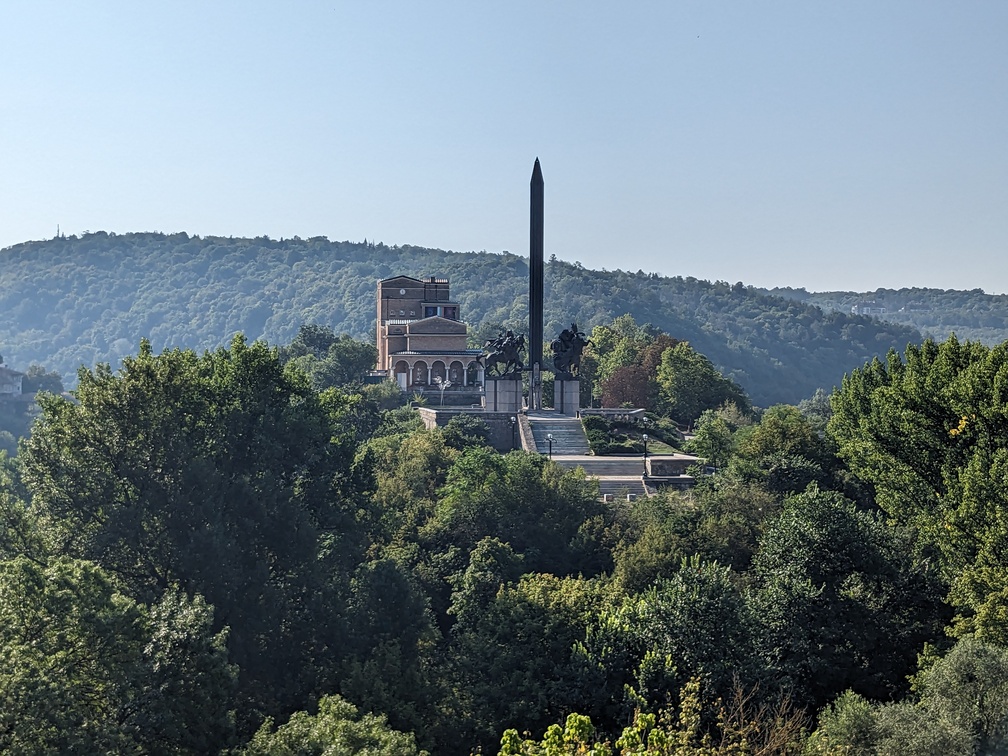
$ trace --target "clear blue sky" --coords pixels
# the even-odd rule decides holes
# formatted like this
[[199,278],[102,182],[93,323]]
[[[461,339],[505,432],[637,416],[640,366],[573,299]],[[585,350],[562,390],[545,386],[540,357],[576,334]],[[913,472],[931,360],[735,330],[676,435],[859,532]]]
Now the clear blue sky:
[[711,2],[330,2],[187,1],[69,2],[7,0],[0,11],[0,246],[88,230],[172,232],[243,236],[312,236],[528,255],[528,184],[534,158],[540,157],[546,182],[545,253],[596,268],[654,271],[764,286],[786,285],[817,290],[928,286],[1008,293],[1008,1],[988,2]]

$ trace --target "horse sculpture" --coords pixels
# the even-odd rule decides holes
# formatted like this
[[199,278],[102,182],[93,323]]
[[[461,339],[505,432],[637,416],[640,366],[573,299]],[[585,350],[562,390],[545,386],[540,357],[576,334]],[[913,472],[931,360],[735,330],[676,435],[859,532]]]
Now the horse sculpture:
[[525,348],[524,334],[514,335],[509,329],[506,333],[493,340],[487,342],[485,346],[486,352],[480,359],[482,365],[487,376],[500,377],[511,375],[519,375],[524,367],[520,352]]
[[556,340],[551,341],[551,346],[554,356],[554,365],[558,377],[572,379],[579,370],[583,348],[591,343],[584,333],[579,331],[576,323],[572,323],[570,329],[564,329]]

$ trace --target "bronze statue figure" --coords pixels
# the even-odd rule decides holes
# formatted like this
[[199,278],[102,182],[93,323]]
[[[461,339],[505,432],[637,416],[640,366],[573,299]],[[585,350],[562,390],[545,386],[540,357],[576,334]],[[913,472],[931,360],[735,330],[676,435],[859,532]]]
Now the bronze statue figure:
[[480,358],[484,366],[485,374],[490,377],[519,376],[524,367],[521,357],[521,353],[525,348],[525,338],[523,334],[515,335],[509,328],[506,332],[491,340],[487,341],[484,347],[485,354]]
[[575,321],[569,329],[565,329],[560,333],[559,337],[551,342],[551,348],[553,352],[556,377],[563,380],[570,380],[574,378],[579,369],[583,348],[591,343],[584,333],[579,330]]

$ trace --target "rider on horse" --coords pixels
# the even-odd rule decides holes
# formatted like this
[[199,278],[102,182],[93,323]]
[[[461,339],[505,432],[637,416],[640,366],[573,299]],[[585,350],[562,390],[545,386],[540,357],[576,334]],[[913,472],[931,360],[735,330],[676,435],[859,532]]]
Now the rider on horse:
[[578,370],[583,349],[590,341],[583,332],[579,331],[575,321],[569,329],[564,329],[556,340],[551,343],[551,348],[554,354],[554,365],[558,374],[565,377],[574,375]]
[[[500,376],[515,374],[520,374],[524,366],[520,354],[525,345],[523,334],[516,335],[509,329],[504,333],[492,340],[487,341],[484,348],[486,352],[484,357],[485,363],[485,369],[488,375],[493,374]],[[492,374],[491,368],[496,368]],[[497,367],[503,364],[503,368]]]

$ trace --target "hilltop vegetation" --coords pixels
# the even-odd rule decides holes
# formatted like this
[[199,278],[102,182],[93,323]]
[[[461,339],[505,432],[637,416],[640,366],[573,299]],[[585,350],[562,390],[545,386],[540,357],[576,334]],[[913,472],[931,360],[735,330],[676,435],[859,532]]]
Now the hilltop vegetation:
[[[114,234],[100,232],[17,245],[0,251],[0,345],[10,365],[44,364],[72,385],[78,366],[117,365],[147,337],[155,350],[177,346],[202,351],[225,345],[236,332],[275,344],[290,343],[302,323],[314,323],[368,342],[373,338],[375,280],[397,274],[448,276],[464,317],[480,335],[502,326],[527,330],[527,259],[510,254],[456,253],[406,246],[330,241],[325,238],[274,240],[268,238],[238,239],[154,233]],[[545,270],[545,326],[548,340],[575,319],[584,331],[629,313],[638,324],[651,324],[707,356],[724,375],[741,386],[758,406],[799,400],[838,384],[843,375],[871,358],[922,340],[916,329],[872,318],[819,310],[816,306],[737,284],[619,271],[596,271],[551,258]]]

